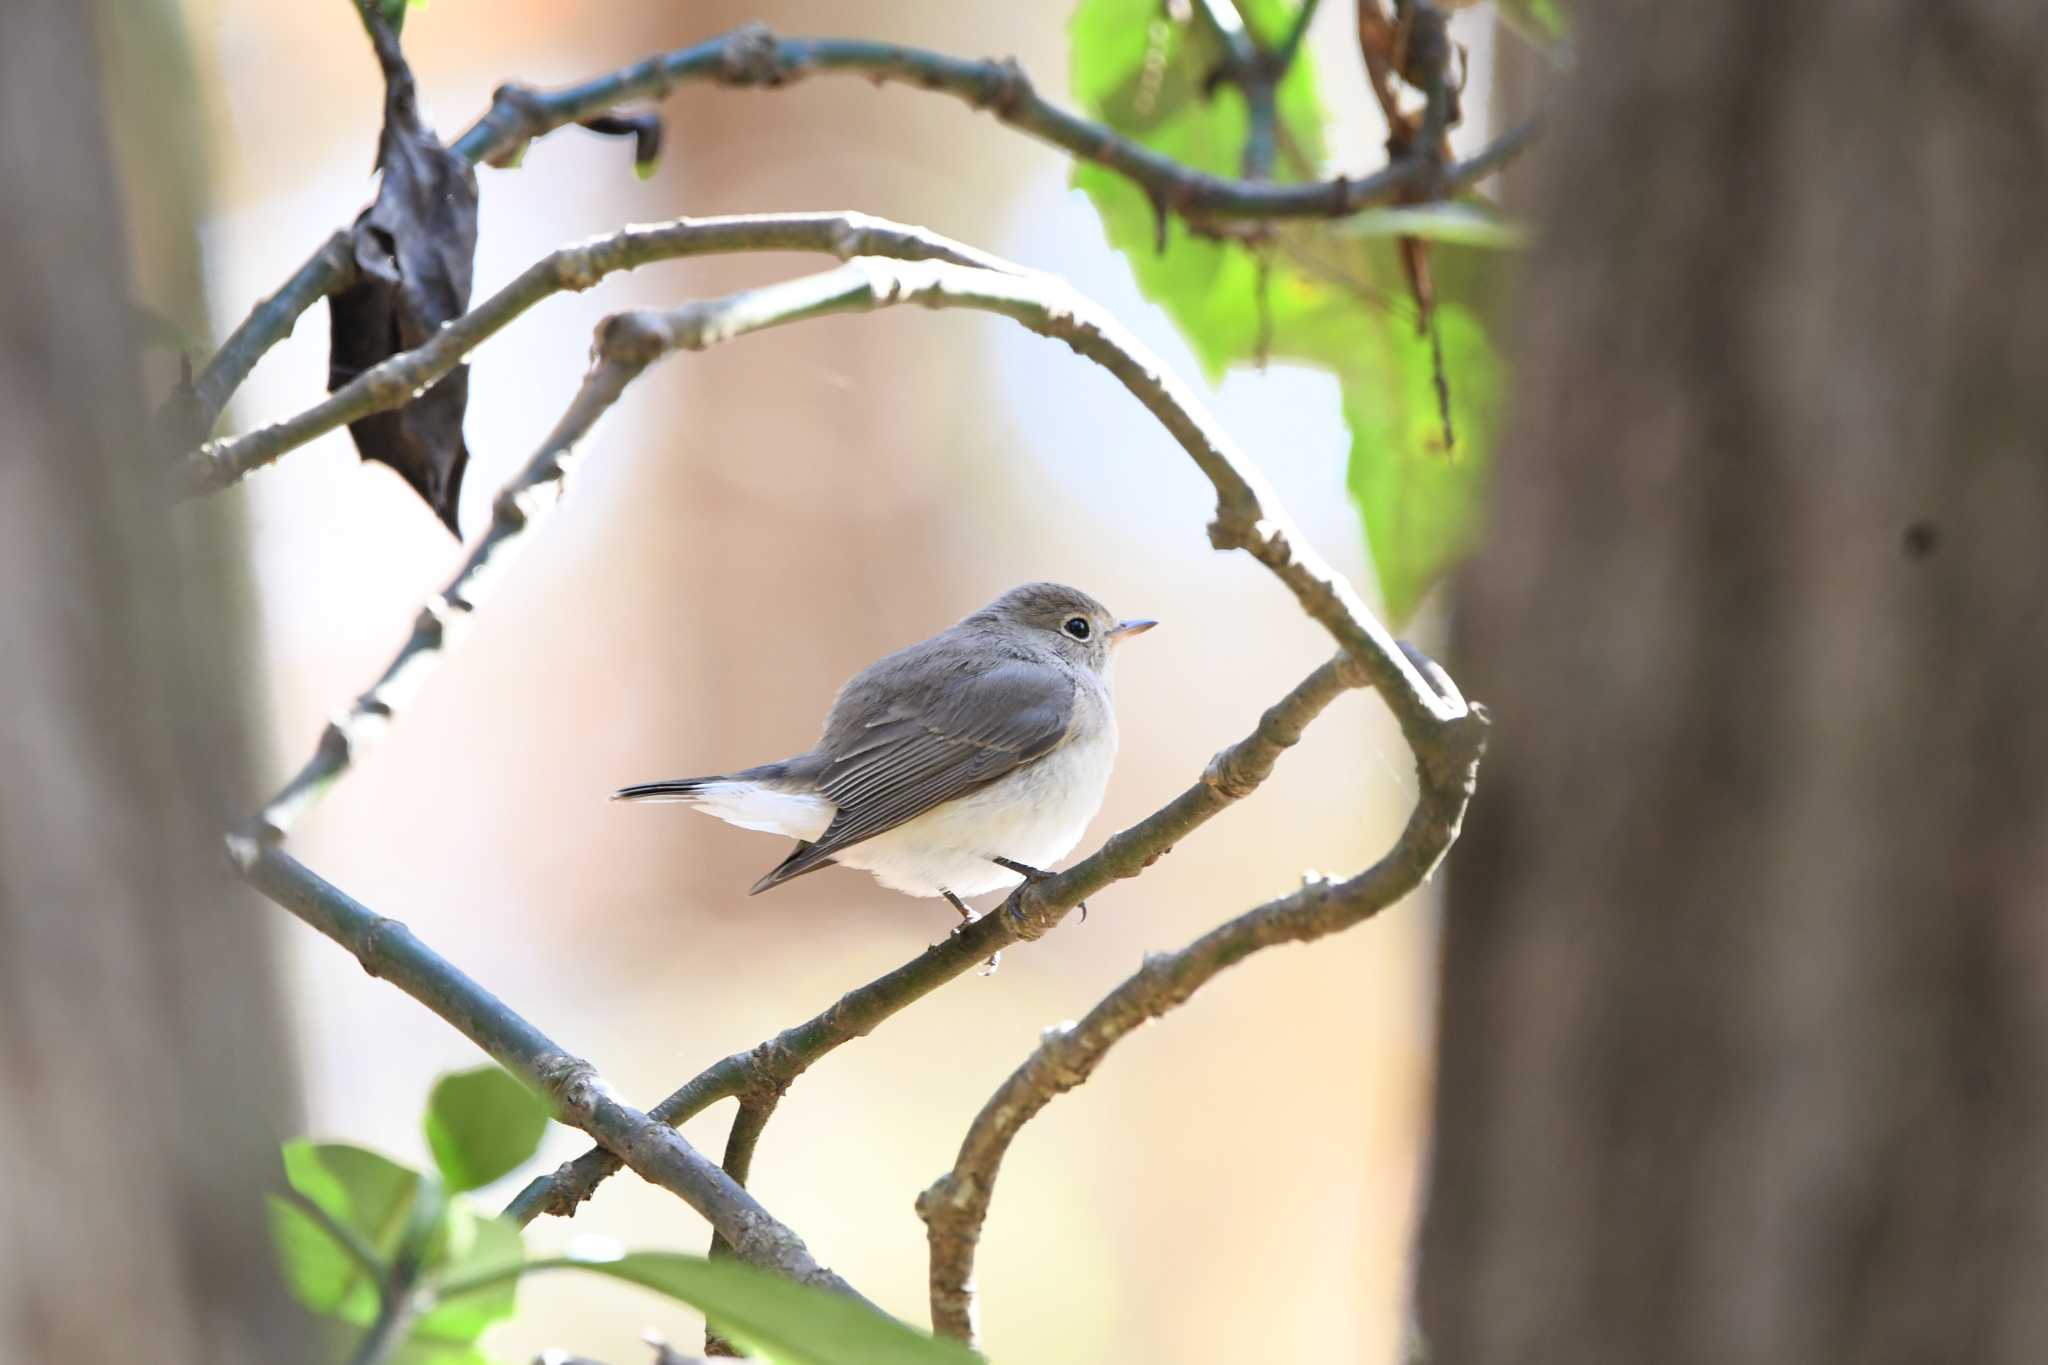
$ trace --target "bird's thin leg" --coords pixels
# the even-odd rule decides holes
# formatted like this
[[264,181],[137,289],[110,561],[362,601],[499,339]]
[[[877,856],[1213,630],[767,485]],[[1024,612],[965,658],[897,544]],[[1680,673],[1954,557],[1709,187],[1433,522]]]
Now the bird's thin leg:
[[[1027,882],[1040,882],[1052,878],[1055,874],[1006,857],[997,856],[990,858],[996,865],[1020,875]],[[1078,903],[1082,923],[1086,922],[1088,911],[1087,903],[1083,901]]]
[[[941,888],[941,894],[961,916],[961,923],[951,931],[955,935],[965,932],[974,919],[973,912],[965,904],[960,897],[950,890]],[[999,966],[1000,951],[988,958],[980,975],[985,976],[993,975]]]

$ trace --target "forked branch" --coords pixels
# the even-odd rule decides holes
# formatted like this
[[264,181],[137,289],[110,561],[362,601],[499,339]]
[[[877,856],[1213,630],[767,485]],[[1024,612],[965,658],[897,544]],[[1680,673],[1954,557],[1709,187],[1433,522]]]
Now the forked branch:
[[280,847],[234,839],[229,846],[239,871],[261,892],[351,952],[371,975],[386,979],[453,1025],[491,1057],[550,1101],[558,1118],[589,1133],[651,1183],[673,1192],[704,1216],[740,1257],[798,1280],[858,1297],[843,1280],[817,1263],[800,1239],[673,1129],[619,1101],[590,1064],[569,1053],[412,934],[403,924],[376,914],[319,877]]
[[[1140,970],[1111,991],[1079,1021],[1048,1030],[1030,1056],[1005,1080],[972,1122],[953,1167],[919,1197],[916,1208],[927,1225],[930,1252],[929,1289],[933,1330],[972,1343],[977,1331],[972,1284],[975,1254],[1001,1164],[1019,1130],[1055,1097],[1084,1083],[1113,1046],[1136,1028],[1180,1005],[1222,970],[1274,944],[1309,941],[1356,925],[1407,895],[1431,874],[1457,836],[1475,779],[1487,727],[1483,711],[1473,710],[1445,730],[1431,761],[1417,761],[1422,786],[1417,805],[1395,847],[1370,869],[1346,881],[1309,880],[1296,892],[1248,911],[1175,952],[1149,954]],[[1438,672],[1445,695],[1457,695]]]
[[[820,1014],[709,1067],[649,1111],[654,1118],[681,1125],[712,1104],[729,1097],[778,1093],[835,1048],[869,1032],[893,1015],[1025,937],[1015,895],[1008,904],[982,916],[902,966],[844,996]],[[1214,756],[1193,785],[1153,814],[1110,838],[1100,849],[1041,887],[1040,918],[1062,919],[1076,905],[1116,881],[1137,876],[1227,805],[1248,796],[1269,776],[1280,754],[1298,742],[1306,726],[1335,698],[1362,681],[1362,672],[1343,654],[1316,669],[1265,713],[1252,733]],[[566,1217],[621,1165],[617,1158],[599,1146],[534,1181],[505,1210],[523,1224],[542,1212]]]
[[[1448,166],[1422,158],[1399,162],[1371,175],[1280,186],[1260,179],[1235,180],[1196,171],[1114,131],[1045,102],[1014,61],[970,60],[901,45],[850,39],[784,39],[751,25],[705,42],[667,52],[573,86],[547,92],[512,83],[499,88],[490,109],[449,148],[472,163],[515,164],[533,139],[639,100],[663,98],[681,83],[703,80],[727,87],[781,89],[813,75],[843,74],[943,93],[989,111],[1006,124],[1133,180],[1160,208],[1194,222],[1344,216],[1421,191],[1448,196],[1503,168],[1534,139],[1534,123],[1512,130],[1467,160]],[[292,331],[298,317],[317,300],[345,288],[355,273],[345,231],[328,240],[239,325],[195,381],[195,441],[210,433],[226,403],[264,353]],[[194,481],[186,471],[186,491],[207,491],[227,485],[214,476]]]

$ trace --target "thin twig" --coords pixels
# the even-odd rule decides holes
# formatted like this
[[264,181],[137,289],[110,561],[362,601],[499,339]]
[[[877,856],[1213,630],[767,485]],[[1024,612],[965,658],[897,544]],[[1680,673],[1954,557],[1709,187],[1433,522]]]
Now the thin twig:
[[1300,52],[1321,0],[1302,0],[1287,33],[1271,55],[1276,78],[1284,76]]
[[[1404,162],[1363,177],[1340,176],[1321,182],[1282,185],[1220,177],[1193,170],[1118,133],[1045,102],[1015,62],[967,60],[894,44],[848,39],[780,39],[757,25],[653,57],[570,87],[546,92],[511,83],[499,88],[488,111],[451,145],[450,151],[474,163],[516,164],[531,140],[637,100],[665,97],[677,84],[705,79],[729,87],[778,89],[814,74],[847,74],[944,93],[989,111],[1006,124],[1137,182],[1160,207],[1192,221],[1289,217],[1341,217],[1395,199],[1429,168]],[[249,315],[205,368],[197,385],[208,422],[192,439],[204,436],[258,359],[291,331],[300,313],[353,279],[353,261],[329,253],[347,248],[345,229],[298,269],[291,281]],[[1437,179],[1446,194],[1491,174],[1525,146],[1534,127],[1513,131],[1473,158],[1443,170]]]
[[448,586],[420,609],[409,638],[375,684],[327,727],[307,764],[259,811],[254,828],[239,837],[253,842],[274,843],[283,839],[297,819],[314,805],[365,749],[381,737],[399,710],[439,662],[531,537],[526,534],[553,511],[565,494],[567,474],[578,455],[578,444],[647,362],[623,347],[599,357],[565,414],[528,463],[495,497],[491,524]]
[[[744,1188],[749,1178],[753,1156],[767,1124],[780,1100],[780,1089],[771,1089],[745,1098],[738,1107],[729,1132],[721,1166],[733,1181]],[[708,1357],[735,1357],[741,1354],[738,1348],[719,1333],[715,1324],[706,1319],[704,1354]],[[723,1236],[714,1230],[707,1255],[714,1259],[732,1255],[732,1248]]]
[[294,330],[297,319],[318,300],[345,288],[354,281],[356,268],[351,233],[346,228],[331,235],[274,294],[260,302],[229,336],[195,380],[193,387],[193,428],[177,434],[189,443],[201,441],[213,430],[228,401],[265,353]]
[[739,1258],[798,1280],[857,1297],[845,1282],[815,1261],[798,1237],[670,1127],[620,1102],[589,1064],[571,1054],[421,941],[403,924],[375,913],[319,877],[281,848],[235,840],[230,845],[239,872],[265,895],[352,953],[369,974],[389,981],[447,1021],[549,1101],[557,1119],[584,1130],[650,1182],[680,1196],[727,1239]]
[[409,1334],[418,1312],[408,1286],[405,1292],[393,1294],[382,1301],[376,1316],[350,1356],[348,1365],[381,1365],[395,1356]]
[[[764,1097],[749,1098],[739,1105],[732,1125],[721,1165],[728,1175],[737,1183],[744,1186],[749,1178],[753,1156],[767,1124],[779,1102],[779,1094],[771,1092]],[[714,1232],[709,1254],[715,1256],[730,1254],[732,1248],[722,1235]]]
[[[822,1058],[1023,937],[1013,902],[983,915],[902,966],[850,992],[821,1013],[748,1050],[728,1056],[699,1074],[649,1111],[654,1118],[678,1126],[725,1097],[785,1088]],[[1046,885],[1042,915],[1061,916],[1115,881],[1137,876],[1218,812],[1249,795],[1271,772],[1280,754],[1297,742],[1306,726],[1342,692],[1361,683],[1364,674],[1345,655],[1319,666],[1263,714],[1253,732],[1215,755],[1197,781],[1161,809],[1108,839],[1101,848]],[[504,1212],[523,1224],[541,1213],[568,1216],[621,1166],[609,1152],[596,1148],[529,1183]]]
[[1223,65],[1208,77],[1208,86],[1226,82],[1237,86],[1246,102],[1248,113],[1247,135],[1241,161],[1241,172],[1246,181],[1270,181],[1276,157],[1278,121],[1276,92],[1279,76],[1251,33],[1248,20],[1238,6],[1226,0],[1198,0],[1195,10],[1212,36],[1224,47]]
[[862,254],[885,254],[908,259],[940,259],[992,269],[1015,269],[993,257],[929,231],[858,213],[810,213],[681,218],[654,225],[629,227],[613,234],[561,247],[536,261],[484,302],[441,328],[428,342],[376,364],[319,403],[285,421],[233,437],[207,443],[187,457],[180,481],[185,496],[223,489],[296,447],[366,416],[403,405],[457,367],[478,346],[536,304],[558,293],[587,290],[610,274],[670,259],[737,251],[816,251],[847,259]]
[[1355,925],[1405,896],[1426,880],[1456,837],[1473,787],[1487,727],[1483,711],[1474,710],[1443,731],[1430,754],[1417,753],[1422,786],[1417,805],[1393,850],[1371,868],[1346,882],[1308,881],[1300,890],[1238,916],[1176,952],[1148,955],[1141,969],[1114,989],[1079,1021],[1048,1029],[1032,1054],[1003,1082],[972,1123],[952,1169],[921,1194],[916,1206],[928,1229],[933,1331],[972,1343],[976,1334],[973,1276],[975,1254],[1000,1165],[1018,1131],[1054,1097],[1083,1083],[1115,1043],[1140,1025],[1180,1005],[1222,970],[1275,943],[1307,942]]

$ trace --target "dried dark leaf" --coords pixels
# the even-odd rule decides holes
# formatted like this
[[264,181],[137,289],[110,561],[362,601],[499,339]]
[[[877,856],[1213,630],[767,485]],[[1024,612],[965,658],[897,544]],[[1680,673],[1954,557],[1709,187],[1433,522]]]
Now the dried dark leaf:
[[[393,354],[421,345],[469,306],[477,228],[478,187],[472,166],[446,149],[420,119],[413,80],[390,26],[373,9],[365,16],[386,82],[385,119],[378,150],[379,189],[375,201],[357,218],[353,232],[358,281],[330,301],[331,333],[329,390],[334,391]],[[467,367],[461,365],[405,406],[351,423],[350,431],[362,458],[386,464],[397,471],[459,539],[458,498],[469,455],[462,432],[467,395]]]

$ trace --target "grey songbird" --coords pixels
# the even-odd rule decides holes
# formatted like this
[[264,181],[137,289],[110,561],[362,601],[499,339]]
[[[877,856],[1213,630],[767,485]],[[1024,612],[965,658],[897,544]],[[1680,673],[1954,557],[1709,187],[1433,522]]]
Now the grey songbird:
[[1041,581],[1017,587],[938,635],[879,659],[840,688],[816,747],[792,758],[725,775],[646,783],[621,789],[616,799],[683,802],[736,826],[797,837],[798,846],[750,889],[755,894],[835,862],[871,873],[886,887],[917,896],[943,896],[967,917],[961,898],[1013,887],[1070,852],[1101,803],[1118,744],[1109,680],[1113,647],[1156,623],[1116,619],[1096,600],[1071,587]]

